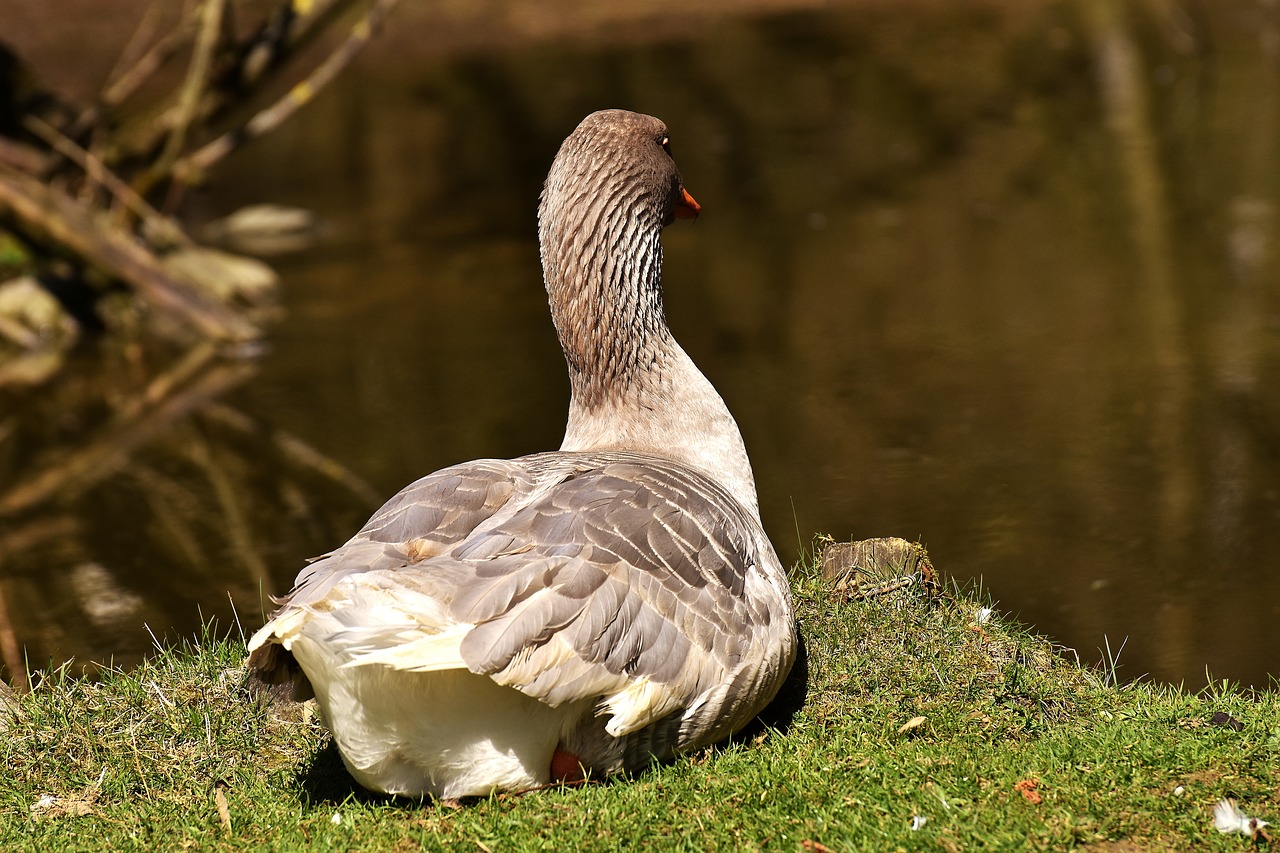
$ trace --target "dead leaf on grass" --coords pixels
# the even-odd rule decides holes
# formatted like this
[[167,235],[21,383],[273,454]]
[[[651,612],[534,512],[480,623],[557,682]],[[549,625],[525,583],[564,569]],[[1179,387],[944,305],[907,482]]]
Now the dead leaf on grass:
[[228,804],[223,791],[225,784],[220,781],[214,786],[214,798],[220,822],[226,835],[230,837],[232,830],[231,819]]
[[898,729],[898,734],[904,734],[919,728],[925,724],[928,719],[924,716],[916,716],[909,720]]
[[1015,784],[1014,789],[1020,793],[1025,800],[1034,805],[1038,805],[1042,802],[1042,798],[1038,790],[1038,779],[1031,778],[1021,780]]

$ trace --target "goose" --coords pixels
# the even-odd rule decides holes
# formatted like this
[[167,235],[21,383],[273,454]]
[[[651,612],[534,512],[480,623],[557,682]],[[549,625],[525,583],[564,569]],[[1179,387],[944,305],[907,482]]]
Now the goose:
[[538,211],[540,252],[551,312],[568,367],[572,395],[561,449],[512,459],[483,459],[448,467],[419,479],[390,499],[349,542],[305,567],[271,619],[248,643],[251,677],[300,701],[312,697],[353,779],[374,792],[451,800],[629,773],[720,741],[745,726],[777,694],[797,654],[796,624],[788,578],[761,524],[753,475],[738,426],[720,396],[673,338],[663,313],[661,230],[677,218],[694,218],[701,208],[684,187],[671,154],[667,127],[655,117],[608,109],[587,116],[560,147],[545,183]]

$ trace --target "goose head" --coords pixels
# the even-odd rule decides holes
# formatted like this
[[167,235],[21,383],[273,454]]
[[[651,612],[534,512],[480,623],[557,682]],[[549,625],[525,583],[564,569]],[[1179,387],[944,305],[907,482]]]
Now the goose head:
[[[538,217],[542,228],[544,259],[548,244],[546,238],[561,232],[559,227],[610,207],[636,217],[643,227],[659,230],[677,218],[695,218],[701,208],[684,188],[671,151],[668,128],[661,120],[647,115],[616,109],[598,111],[586,117],[563,143],[547,176]],[[566,207],[577,210],[577,216],[567,211]]]
[[662,250],[659,238],[662,228],[678,217],[696,217],[699,207],[683,186],[672,155],[666,125],[657,118],[621,110],[606,110],[590,114],[563,143],[550,169],[539,208],[540,249],[552,314],[566,357],[575,400],[591,408],[644,382],[646,370],[663,357],[671,342],[662,304]]

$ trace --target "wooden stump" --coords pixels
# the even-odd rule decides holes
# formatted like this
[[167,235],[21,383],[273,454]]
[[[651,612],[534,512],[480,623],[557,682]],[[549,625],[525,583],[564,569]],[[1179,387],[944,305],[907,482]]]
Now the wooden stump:
[[820,559],[824,581],[832,591],[849,599],[861,599],[886,594],[917,583],[923,585],[930,597],[938,592],[936,573],[923,546],[899,538],[889,537],[831,544],[823,549]]

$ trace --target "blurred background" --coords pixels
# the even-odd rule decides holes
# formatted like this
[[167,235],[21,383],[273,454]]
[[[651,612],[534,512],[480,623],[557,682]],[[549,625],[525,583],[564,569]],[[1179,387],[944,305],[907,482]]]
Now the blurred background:
[[[130,665],[160,642],[197,633],[202,620],[252,631],[307,558],[341,544],[384,498],[420,475],[467,458],[521,455],[559,445],[569,392],[540,281],[534,216],[541,182],[559,143],[588,111],[619,106],[660,116],[701,218],[665,231],[667,311],[674,332],[738,417],[756,470],[765,524],[785,562],[795,562],[820,533],[840,539],[898,536],[925,544],[936,566],[1093,663],[1119,652],[1120,676],[1203,686],[1210,677],[1265,687],[1280,670],[1280,222],[1280,6],[1271,0],[905,0],[680,2],[441,2],[398,5],[371,44],[322,94],[277,129],[229,154],[181,204],[180,218],[192,230],[257,202],[296,206],[317,216],[316,237],[266,257],[281,278],[279,306],[260,355],[200,365],[200,386],[121,428],[129,404],[190,367],[114,334],[83,334],[58,372],[40,382],[0,386],[0,642],[7,667]],[[142,0],[6,0],[0,36],[41,83],[70,100],[93,98],[152,5]]]

